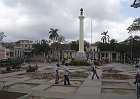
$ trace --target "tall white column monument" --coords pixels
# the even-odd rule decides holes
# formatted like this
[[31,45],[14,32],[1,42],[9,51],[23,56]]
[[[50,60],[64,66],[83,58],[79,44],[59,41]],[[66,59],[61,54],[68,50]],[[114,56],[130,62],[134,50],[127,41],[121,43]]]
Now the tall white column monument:
[[83,9],[81,7],[80,11],[80,15],[79,18],[80,22],[79,33],[79,51],[78,51],[76,56],[76,60],[86,60],[87,58],[86,57],[86,53],[84,51],[84,19],[85,17],[83,15]]

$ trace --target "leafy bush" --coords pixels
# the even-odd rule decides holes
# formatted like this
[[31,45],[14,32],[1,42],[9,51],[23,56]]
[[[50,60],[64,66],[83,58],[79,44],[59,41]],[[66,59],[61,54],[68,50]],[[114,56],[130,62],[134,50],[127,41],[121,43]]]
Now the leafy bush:
[[85,60],[72,60],[71,63],[71,65],[80,66],[78,65],[83,66],[89,66],[90,64]]
[[24,62],[23,59],[11,59],[10,58],[6,59],[0,60],[0,67],[12,66],[16,66],[20,65]]

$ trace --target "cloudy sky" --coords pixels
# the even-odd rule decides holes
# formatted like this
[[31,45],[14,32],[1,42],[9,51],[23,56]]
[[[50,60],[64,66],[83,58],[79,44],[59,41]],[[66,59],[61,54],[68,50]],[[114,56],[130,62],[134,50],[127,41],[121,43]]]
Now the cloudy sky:
[[85,18],[84,23],[84,39],[90,42],[91,40],[91,19],[92,21],[92,28],[93,42],[100,41],[101,37],[101,33],[104,31],[108,31],[108,35],[110,35],[110,38],[113,38],[119,41],[121,41],[127,38],[130,34],[126,33],[129,32],[126,30],[128,26],[132,23],[134,19],[140,17],[140,8],[135,9],[135,8],[130,7],[134,0],[0,0],[0,32],[4,32],[6,36],[3,40],[3,41],[7,42],[20,40],[27,39],[33,40],[48,39],[49,35],[49,32],[50,28],[59,29],[58,33],[59,35],[63,35],[67,41],[76,40],[78,40],[79,36],[79,21],[78,17],[80,14],[80,8],[84,8],[84,14]]

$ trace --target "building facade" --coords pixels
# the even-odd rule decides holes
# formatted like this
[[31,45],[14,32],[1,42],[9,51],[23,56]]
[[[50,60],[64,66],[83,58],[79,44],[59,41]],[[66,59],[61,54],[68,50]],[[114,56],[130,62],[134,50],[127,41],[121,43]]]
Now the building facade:
[[15,41],[14,52],[14,58],[26,58],[31,56],[31,52],[33,49],[32,44],[33,46],[33,41],[29,40],[20,40],[16,42]]
[[98,59],[98,53],[96,53],[100,51],[97,46],[98,43],[93,43],[95,44],[91,44],[89,47],[88,52],[87,50],[87,55],[88,59],[93,59],[91,60]]
[[6,51],[6,48],[0,45],[0,60],[6,58],[6,53],[5,55]]
[[11,58],[10,53],[10,49],[6,48],[5,51],[5,58]]
[[88,59],[92,60],[96,59],[99,60],[108,60],[109,62],[113,62],[120,61],[120,53],[115,51],[100,51],[99,47],[98,49],[98,44],[101,42],[98,42],[91,44],[88,50],[87,49],[87,53]]
[[120,53],[115,51],[99,51],[98,53],[97,51],[98,57],[98,59],[101,60],[107,60],[111,62],[119,62],[120,60]]

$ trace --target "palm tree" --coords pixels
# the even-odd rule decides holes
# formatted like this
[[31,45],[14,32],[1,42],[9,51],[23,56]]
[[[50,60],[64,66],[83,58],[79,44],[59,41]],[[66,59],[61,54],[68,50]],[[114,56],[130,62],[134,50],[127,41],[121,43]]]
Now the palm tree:
[[49,39],[50,39],[54,42],[56,42],[59,36],[57,32],[58,32],[58,29],[55,29],[51,28],[49,32],[50,34]]
[[101,33],[101,35],[105,35],[101,38],[101,41],[103,41],[103,43],[109,43],[109,38],[110,38],[108,34],[107,36],[108,31]]

